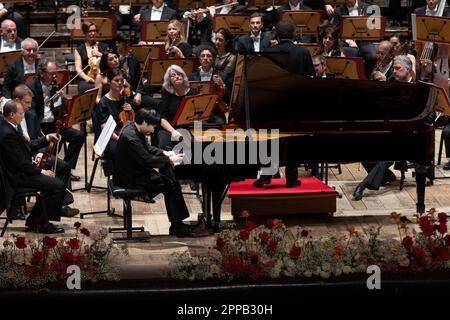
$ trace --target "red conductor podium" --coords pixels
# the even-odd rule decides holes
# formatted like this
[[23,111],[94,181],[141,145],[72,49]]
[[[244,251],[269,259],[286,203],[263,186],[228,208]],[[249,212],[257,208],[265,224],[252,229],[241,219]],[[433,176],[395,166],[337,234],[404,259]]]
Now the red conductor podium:
[[336,197],[338,194],[334,189],[325,184],[319,179],[312,177],[301,178],[301,185],[294,188],[286,188],[286,179],[272,179],[272,183],[262,188],[257,188],[253,186],[254,179],[249,179],[244,181],[231,183],[228,193],[228,195],[231,200],[231,211],[233,216],[238,217],[243,210],[248,210],[252,215],[286,215],[323,213],[334,213],[336,210]]

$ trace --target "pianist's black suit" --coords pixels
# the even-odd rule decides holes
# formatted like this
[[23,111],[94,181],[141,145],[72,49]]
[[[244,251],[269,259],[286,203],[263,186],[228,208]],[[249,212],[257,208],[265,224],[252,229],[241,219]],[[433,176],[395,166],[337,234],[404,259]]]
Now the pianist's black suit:
[[[146,189],[149,195],[153,197],[160,193],[164,193],[164,198],[169,220],[173,225],[181,224],[182,220],[190,216],[183,198],[180,185],[174,178],[174,171],[169,158],[163,154],[162,149],[148,145],[144,135],[138,131],[134,124],[130,123],[124,130],[118,142],[116,157],[114,163],[114,180],[115,184],[126,187],[136,187]],[[159,173],[155,170],[152,168],[159,168]]]
[[[65,189],[64,183],[58,179],[41,174],[41,170],[36,165],[32,163],[32,155],[30,145],[11,124],[4,122],[0,127],[0,151],[6,169],[6,173],[13,187],[30,187],[42,191],[42,202],[38,201],[33,208],[30,215],[27,220],[27,226],[34,227],[41,224],[45,229],[49,220],[60,220],[61,212]],[[43,203],[45,209],[43,211]]]

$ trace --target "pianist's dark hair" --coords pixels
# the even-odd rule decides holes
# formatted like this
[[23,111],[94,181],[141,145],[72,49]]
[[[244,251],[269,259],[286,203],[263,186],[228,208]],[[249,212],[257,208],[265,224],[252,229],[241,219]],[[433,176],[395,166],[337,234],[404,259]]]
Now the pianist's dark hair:
[[157,126],[159,125],[161,121],[161,117],[159,113],[154,109],[141,108],[136,114],[135,117],[135,123],[141,125],[144,121],[148,124],[155,125],[153,126]]
[[281,20],[276,26],[276,34],[278,39],[281,40],[286,39],[293,40],[295,36],[295,26],[292,21],[285,20]]

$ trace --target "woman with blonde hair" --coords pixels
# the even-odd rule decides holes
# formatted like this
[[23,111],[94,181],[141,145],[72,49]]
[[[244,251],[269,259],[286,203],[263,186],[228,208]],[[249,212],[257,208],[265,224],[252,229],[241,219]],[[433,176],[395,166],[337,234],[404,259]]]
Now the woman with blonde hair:
[[188,43],[184,34],[184,26],[180,21],[176,20],[171,20],[168,25],[167,30],[167,34],[165,42],[165,52],[167,58],[184,58],[192,56],[192,46]]

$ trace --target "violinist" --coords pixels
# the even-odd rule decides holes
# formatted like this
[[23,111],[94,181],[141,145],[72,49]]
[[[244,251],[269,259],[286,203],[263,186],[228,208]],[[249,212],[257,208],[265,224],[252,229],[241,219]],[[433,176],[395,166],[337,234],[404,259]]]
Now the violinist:
[[[78,85],[78,92],[81,93],[87,90],[94,88],[95,84],[95,78],[97,73],[97,69],[100,58],[104,52],[108,49],[108,44],[96,41],[97,29],[95,23],[90,22],[82,24],[82,30],[85,35],[85,42],[80,45],[74,52],[75,66],[76,72],[81,74]],[[82,71],[89,65],[89,69],[86,69],[86,72]]]
[[96,103],[98,104],[102,96],[108,93],[110,88],[110,84],[108,80],[106,75],[108,71],[118,68],[120,64],[118,55],[114,51],[109,51],[104,53],[100,59],[99,67],[99,71],[96,77],[95,88],[99,88],[98,93],[96,99]]
[[217,70],[223,75],[223,79],[224,84],[227,89],[224,93],[224,101],[229,104],[231,97],[231,90],[234,79],[235,68],[236,64],[236,55],[232,53],[232,35],[229,29],[221,28],[216,31],[215,37],[215,47],[217,51],[217,54],[215,62],[215,70]]
[[[41,168],[52,170],[55,168],[56,157],[51,154],[52,150],[47,150],[50,144],[50,143],[55,144],[59,142],[59,136],[55,133],[50,133],[46,135],[43,135],[38,118],[35,113],[30,110],[32,103],[33,94],[29,88],[25,85],[21,84],[14,89],[13,94],[13,100],[15,103],[24,107],[25,114],[20,124],[24,138],[29,141],[31,150],[35,158],[37,165]],[[62,210],[62,215],[68,217],[72,217],[79,213],[79,209],[70,208],[69,205],[73,203],[74,199],[71,190],[71,181],[70,177],[71,167],[63,160],[58,158],[57,162],[55,176],[65,183],[66,190]],[[45,166],[42,162],[45,157]]]
[[413,78],[415,81],[416,77],[416,58],[415,56],[416,52],[412,50],[412,46],[409,42],[403,35],[399,34],[395,34],[388,40],[393,44],[394,48],[394,56],[403,55],[405,55],[411,60],[412,64],[412,72]]
[[[51,58],[47,58],[39,64],[38,71],[38,77],[26,84],[33,93],[32,109],[39,119],[42,131],[46,134],[57,132],[57,120],[63,120],[65,111],[63,107],[63,102],[60,96],[50,100],[59,89],[56,83],[56,77],[57,69],[56,64]],[[72,169],[75,169],[79,154],[84,142],[84,133],[74,128],[67,128],[61,127],[60,134],[62,138],[62,142],[67,141],[69,144],[64,159]],[[79,181],[81,177],[75,176],[71,176],[72,181]]]
[[38,64],[38,43],[33,38],[27,38],[21,42],[21,53],[22,57],[16,60],[9,64],[6,73],[2,90],[2,95],[7,98],[11,98],[13,89],[21,83],[24,76],[28,74],[36,73]]
[[120,67],[125,73],[127,81],[130,86],[131,91],[136,93],[133,98],[133,104],[137,105],[141,105],[141,93],[138,92],[139,81],[141,73],[139,61],[131,52],[131,40],[128,34],[123,32],[118,32],[116,39],[117,48],[117,52],[119,57]]
[[371,75],[371,79],[377,81],[387,81],[391,78],[393,74],[393,70],[392,68],[393,64],[394,52],[395,46],[389,41],[381,41],[378,46],[376,55],[377,57],[376,66]]
[[[222,80],[223,74],[214,68],[214,64],[216,59],[216,53],[214,49],[208,46],[204,46],[203,48],[199,50],[199,55],[198,59],[200,65],[198,70],[189,76],[189,81],[214,81],[214,91],[218,94],[219,98],[223,100],[223,96],[226,96],[228,88],[225,85],[224,81]],[[220,125],[225,123],[226,121],[225,115],[217,110],[215,110],[207,121],[208,124]]]
[[4,122],[0,127],[0,153],[6,169],[6,174],[13,187],[27,187],[36,189],[42,192],[42,196],[38,199],[26,221],[25,225],[30,228],[27,230],[45,233],[61,233],[65,230],[55,226],[48,220],[60,220],[62,204],[64,198],[65,188],[64,183],[55,177],[53,171],[38,168],[38,166],[32,162],[32,155],[30,149],[29,142],[22,138],[19,130],[19,125],[23,118],[25,112],[23,106],[12,101],[8,101],[4,106],[3,113],[5,118]]
[[114,69],[110,69],[106,74],[110,87],[108,93],[101,98],[99,103],[94,112],[93,119],[95,137],[98,137],[108,118],[111,114],[117,125],[114,132],[111,137],[109,144],[109,149],[110,159],[114,159],[117,142],[119,139],[119,134],[123,125],[119,116],[122,111],[133,112],[131,104],[125,100],[123,94],[125,87],[124,85],[125,79],[123,70],[118,68]]

